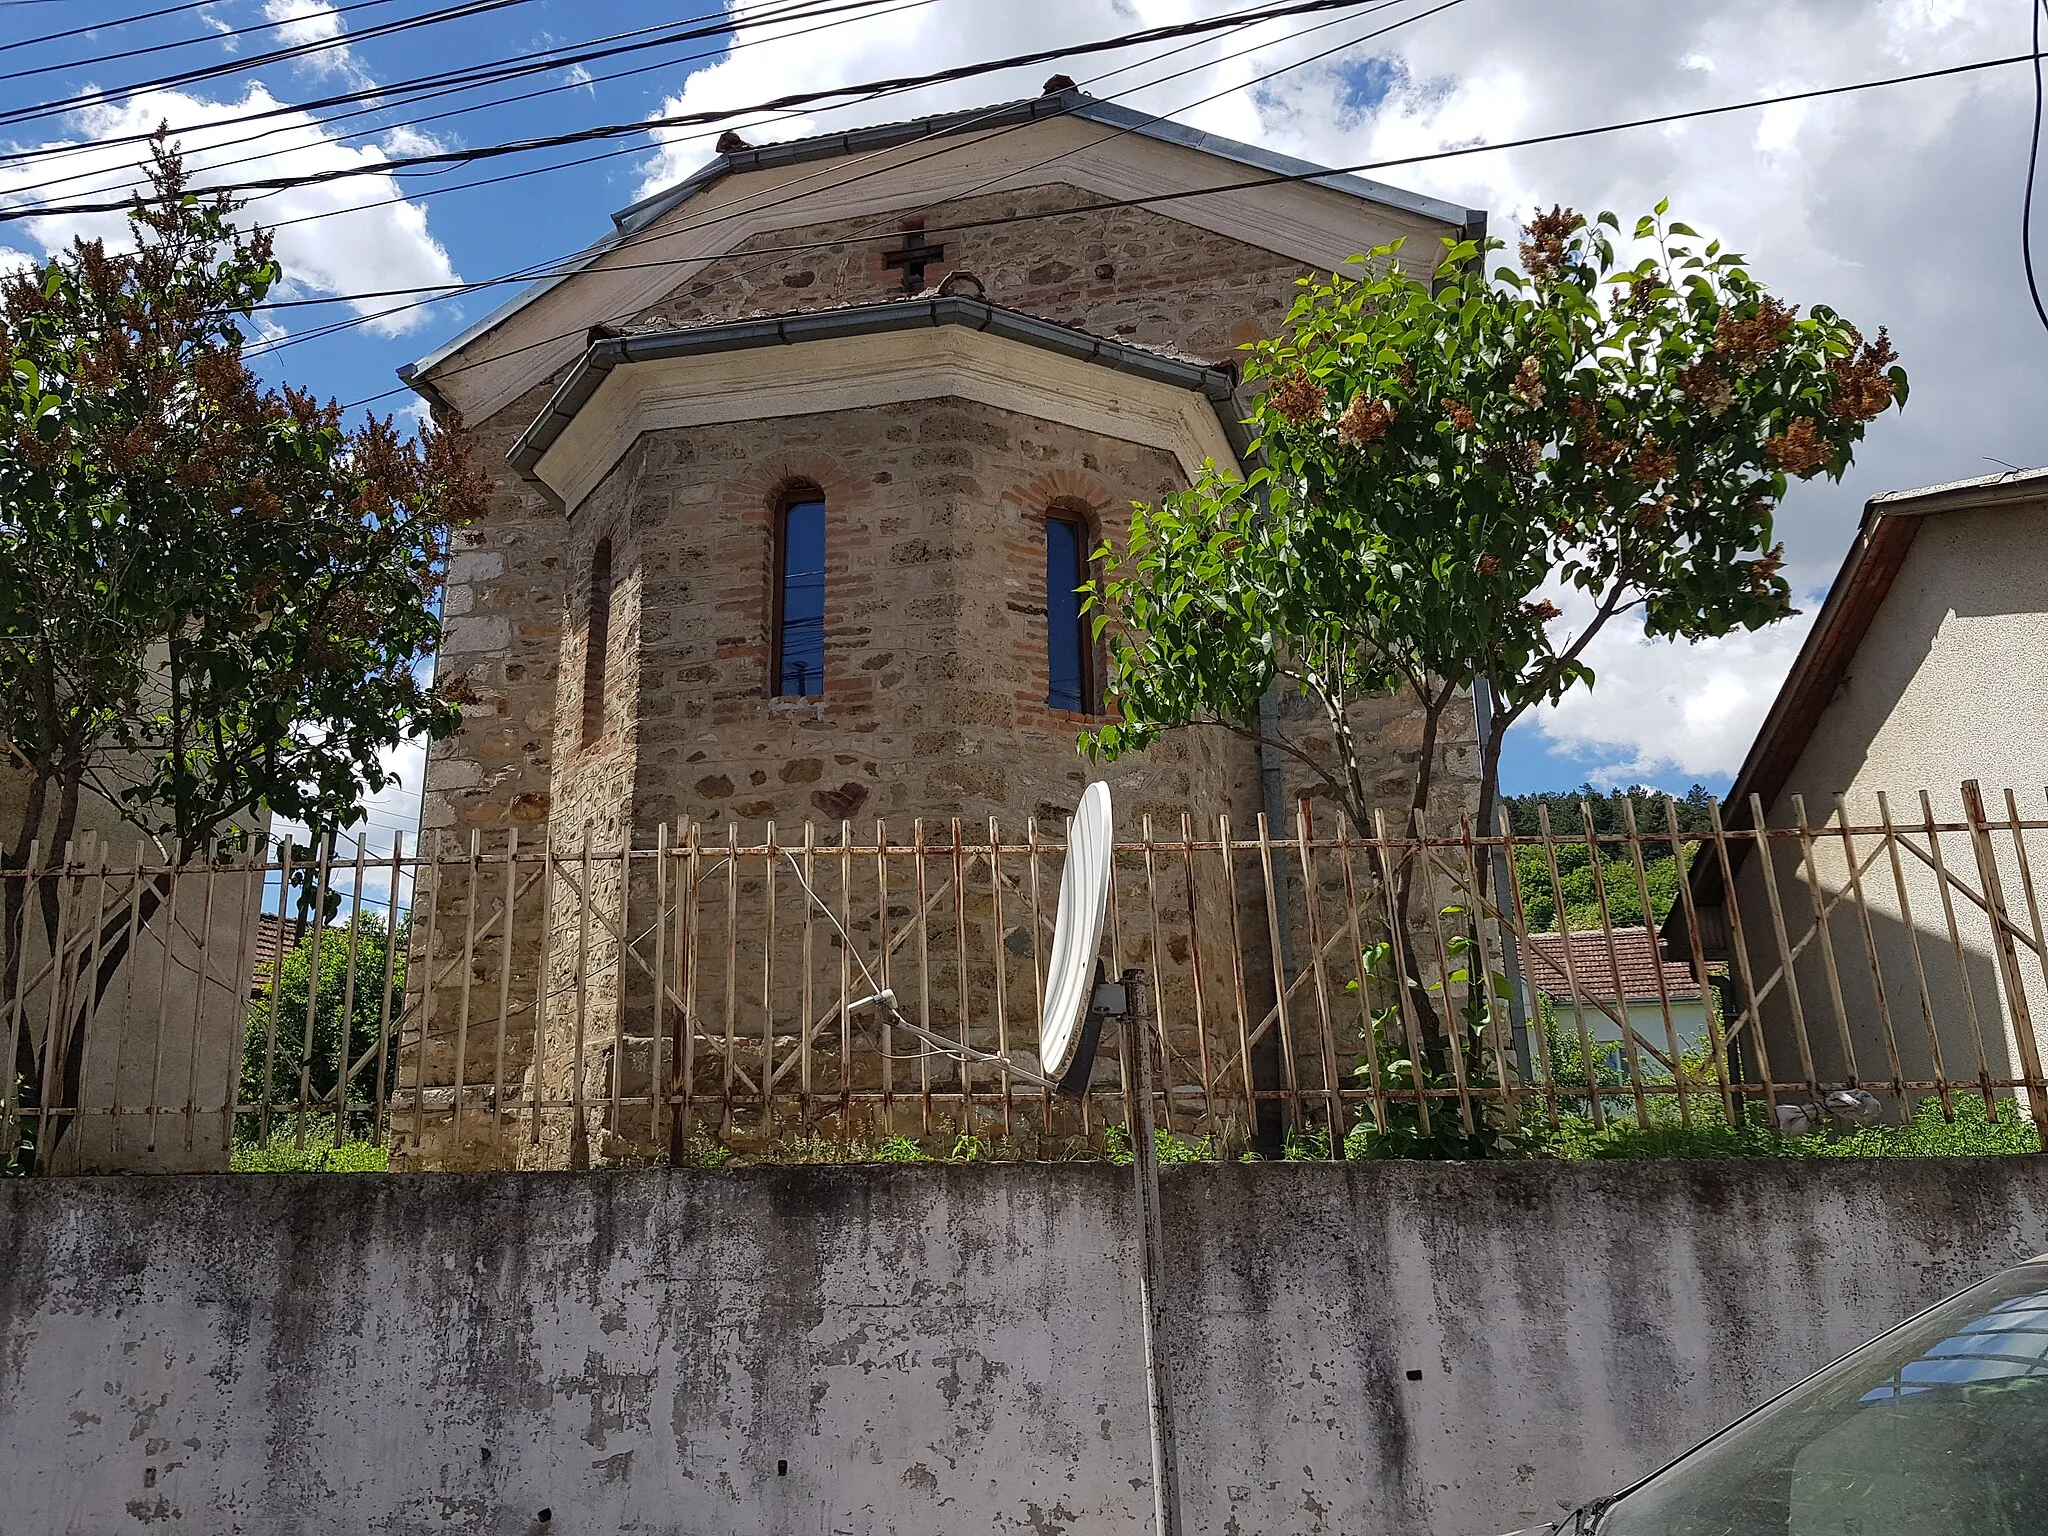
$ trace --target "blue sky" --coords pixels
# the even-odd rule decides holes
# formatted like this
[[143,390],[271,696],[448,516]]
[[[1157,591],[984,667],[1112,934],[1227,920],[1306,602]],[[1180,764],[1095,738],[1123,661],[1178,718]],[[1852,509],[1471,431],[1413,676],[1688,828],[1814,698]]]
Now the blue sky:
[[[560,62],[596,37],[835,0],[519,0],[484,15],[380,39],[365,32],[447,0],[224,0],[164,17],[0,54],[0,114],[177,70],[227,64],[231,72],[149,97],[0,125],[0,153],[74,145],[61,159],[0,158],[0,209],[129,180],[132,151],[103,143],[170,117],[220,160],[267,150],[270,160],[235,174],[274,174],[748,102],[1242,8],[1242,0],[869,0],[864,12],[677,42],[587,64],[587,83]],[[1880,423],[1847,484],[1800,488],[1782,512],[1791,576],[1810,617],[1871,493],[2048,460],[2047,349],[2019,286],[2017,209],[2031,96],[2024,70],[2010,70],[1674,127],[1386,170],[1385,180],[1491,211],[1496,233],[1552,202],[1633,213],[1668,194],[1677,213],[1750,254],[1760,276],[1796,303],[1831,302],[1869,328],[1889,324],[1916,385],[1906,417]],[[2027,45],[2021,0],[1703,0],[1681,7],[1622,0],[1464,0],[1438,15],[1427,0],[1384,0],[1353,12],[1273,23],[1174,49],[1077,59],[1066,69],[1101,94],[1325,164],[1388,158],[2017,52]],[[259,199],[251,213],[276,226],[296,298],[483,279],[564,256],[606,230],[611,212],[704,159],[716,130],[682,138],[647,136],[466,167],[354,179]],[[1803,635],[1805,620],[1691,649],[1649,644],[1624,624],[1591,652],[1600,685],[1518,726],[1505,772],[1509,790],[1608,782],[1725,786]],[[348,402],[392,390],[395,370],[517,290],[505,288],[425,306],[387,299],[271,312],[287,332],[262,368]],[[757,143],[1032,93],[1055,66],[1040,67],[742,127]],[[512,58],[542,65],[530,77],[409,107],[395,98],[228,129],[221,118],[351,91],[391,91],[407,77]],[[163,0],[54,0],[0,7],[0,43],[162,6]],[[0,224],[0,248],[30,255],[121,222],[107,215]],[[297,61],[246,66],[283,39],[346,41]],[[458,184],[600,155],[595,162],[464,190]],[[526,99],[420,123],[412,120],[512,94]],[[161,44],[181,45],[137,60],[78,61]],[[256,145],[220,147],[220,139],[283,127]],[[367,317],[338,333],[296,339],[332,320]],[[405,821],[402,797],[379,814]]]

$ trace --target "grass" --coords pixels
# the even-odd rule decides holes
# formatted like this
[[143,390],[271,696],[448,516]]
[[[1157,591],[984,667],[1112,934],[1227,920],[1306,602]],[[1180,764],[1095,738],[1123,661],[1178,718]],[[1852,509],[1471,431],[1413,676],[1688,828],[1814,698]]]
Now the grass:
[[334,1143],[335,1126],[332,1116],[311,1116],[305,1121],[303,1139],[295,1122],[276,1125],[267,1144],[237,1140],[230,1150],[230,1171],[243,1173],[351,1173],[388,1171],[389,1147],[383,1144],[351,1139],[337,1147]]
[[1693,1104],[1693,1124],[1680,1123],[1675,1110],[1649,1127],[1638,1127],[1631,1119],[1595,1130],[1589,1117],[1561,1116],[1559,1128],[1534,1127],[1532,1150],[1536,1156],[1571,1160],[1664,1157],[1882,1158],[1997,1156],[2040,1152],[2040,1135],[2012,1101],[2005,1102],[1994,1120],[1980,1097],[1954,1097],[1954,1120],[1945,1117],[1938,1098],[1922,1099],[1910,1123],[1865,1127],[1846,1134],[1823,1133],[1795,1138],[1781,1136],[1764,1121],[1762,1105],[1750,1105],[1750,1118],[1731,1125],[1717,1101]]

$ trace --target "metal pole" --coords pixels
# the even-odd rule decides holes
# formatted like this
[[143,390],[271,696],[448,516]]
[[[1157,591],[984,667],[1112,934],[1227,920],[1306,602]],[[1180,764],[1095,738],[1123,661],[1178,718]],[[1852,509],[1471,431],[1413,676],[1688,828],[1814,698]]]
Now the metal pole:
[[1144,970],[1134,968],[1123,971],[1124,1009],[1121,1017],[1128,1120],[1131,1132],[1138,1240],[1141,1252],[1140,1297],[1148,1392],[1148,1419],[1152,1453],[1155,1528],[1158,1536],[1178,1536],[1182,1526],[1170,1374],[1163,1347],[1160,1306],[1164,1264],[1164,1248],[1152,1104],[1154,1087],[1146,1020],[1149,1015],[1149,984]]

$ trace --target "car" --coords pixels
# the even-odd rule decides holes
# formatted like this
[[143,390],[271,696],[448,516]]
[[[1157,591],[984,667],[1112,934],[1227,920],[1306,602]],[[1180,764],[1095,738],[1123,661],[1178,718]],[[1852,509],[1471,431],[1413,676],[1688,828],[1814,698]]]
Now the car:
[[2048,1255],[1993,1275],[1923,1312],[1782,1393],[1631,1488],[1585,1505],[1559,1523],[1518,1536],[2027,1536],[2048,1531]]

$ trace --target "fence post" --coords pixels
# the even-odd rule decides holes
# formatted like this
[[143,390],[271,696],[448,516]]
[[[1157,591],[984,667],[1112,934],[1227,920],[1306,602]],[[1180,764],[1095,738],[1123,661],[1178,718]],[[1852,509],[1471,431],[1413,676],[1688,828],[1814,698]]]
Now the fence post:
[[2034,1036],[2024,978],[2006,909],[1995,851],[1990,841],[1980,782],[1973,779],[1961,784],[1961,796],[1979,869],[2001,981],[2005,991],[2026,1084],[2030,1113],[2048,1149],[2048,1083],[2044,1083],[2038,1044]]

